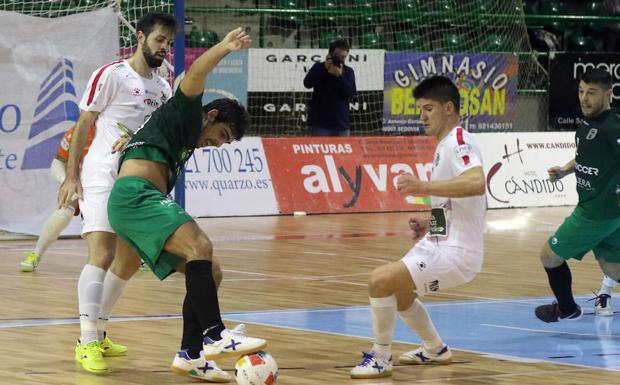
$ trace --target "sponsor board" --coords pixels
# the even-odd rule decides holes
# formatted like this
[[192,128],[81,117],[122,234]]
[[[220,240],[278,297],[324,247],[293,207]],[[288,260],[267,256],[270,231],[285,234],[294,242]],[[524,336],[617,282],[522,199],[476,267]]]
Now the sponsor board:
[[208,147],[197,149],[187,163],[185,170],[185,185],[186,211],[193,216],[216,216],[259,215],[278,214],[278,208],[264,149],[260,138],[254,137],[245,137],[240,141],[218,147]]
[[421,110],[413,97],[413,88],[426,78],[437,75],[442,75],[451,78],[457,86],[461,97],[460,112],[462,126],[472,132],[512,131],[516,108],[518,61],[516,55],[491,53],[481,54],[461,53],[457,54],[406,52],[385,52],[384,78],[383,131],[387,133],[423,133],[423,126],[420,117]]
[[611,74],[613,82],[612,86],[611,107],[617,111],[620,106],[620,54],[614,53],[554,53],[550,58],[549,103],[549,126],[551,130],[569,130],[574,131],[584,118],[580,106],[578,96],[578,89],[579,79],[588,69],[595,68],[603,69]]
[[[50,174],[49,168],[64,132],[72,126],[79,116],[78,102],[93,71],[98,67],[115,60],[119,51],[119,42],[116,13],[108,8],[93,12],[88,12],[57,18],[37,18],[13,12],[0,12],[0,24],[4,27],[0,41],[0,57],[6,58],[0,62],[0,81],[3,90],[0,94],[0,205],[0,229],[18,233],[37,234],[50,214],[55,210],[58,186]],[[75,220],[64,234],[80,234],[79,221]]]
[[[303,81],[307,73],[314,64],[325,60],[327,53],[327,49],[249,49],[249,59],[248,92],[306,92],[311,91],[304,87]],[[354,70],[356,78],[356,86],[358,91],[383,91],[383,80],[384,50],[351,49],[345,64]]]
[[[307,115],[311,94],[307,92],[250,92],[248,109],[251,116],[251,123],[250,132],[257,134],[272,133],[282,135],[307,135]],[[352,132],[361,131],[366,132],[379,131],[381,127],[382,101],[383,95],[382,91],[358,91],[349,104],[350,118],[350,128]]]
[[553,166],[563,166],[575,157],[575,144],[574,133],[564,132],[537,132],[535,133],[482,133],[474,135],[479,143],[482,153],[487,185],[487,200],[489,208],[524,207],[575,205],[578,199],[574,173],[554,182],[549,181],[547,170]]
[[425,210],[430,208],[430,199],[426,197],[403,196],[396,189],[395,182],[399,173],[415,173],[421,180],[429,180],[432,168],[432,163],[436,142],[433,137],[348,137],[346,138],[264,138],[263,143],[267,157],[279,206],[282,213],[292,213],[296,211],[303,211],[311,213],[331,213],[406,210]]

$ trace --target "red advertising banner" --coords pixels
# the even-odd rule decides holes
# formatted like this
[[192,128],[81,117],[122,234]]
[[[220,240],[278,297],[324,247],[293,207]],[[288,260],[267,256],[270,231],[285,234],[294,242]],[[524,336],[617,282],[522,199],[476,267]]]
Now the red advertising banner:
[[381,211],[403,211],[426,210],[430,208],[430,198],[424,197],[402,196],[395,187],[396,177],[401,173],[415,173],[422,181],[430,178],[436,141],[434,137],[308,137],[306,138],[266,138],[262,139],[279,207],[282,213],[292,213],[298,211],[313,213],[366,212]]

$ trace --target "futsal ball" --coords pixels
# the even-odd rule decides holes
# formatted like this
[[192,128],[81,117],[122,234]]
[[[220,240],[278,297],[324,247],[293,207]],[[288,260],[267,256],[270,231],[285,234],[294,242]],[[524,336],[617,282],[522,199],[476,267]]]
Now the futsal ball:
[[263,351],[261,351],[246,355],[239,358],[235,365],[235,372],[236,380],[239,385],[272,385],[277,382],[278,372],[277,364],[274,358],[269,354]]

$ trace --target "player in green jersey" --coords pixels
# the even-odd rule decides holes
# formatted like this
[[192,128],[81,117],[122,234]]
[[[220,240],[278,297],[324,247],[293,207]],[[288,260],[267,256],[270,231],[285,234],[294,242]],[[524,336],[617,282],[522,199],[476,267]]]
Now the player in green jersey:
[[612,79],[610,74],[600,69],[591,69],[584,73],[579,84],[579,99],[582,112],[585,117],[576,130],[576,152],[575,159],[561,167],[556,166],[549,169],[549,176],[552,181],[574,172],[576,177],[578,197],[578,204],[572,213],[545,244],[541,252],[541,260],[548,276],[549,283],[557,301],[551,304],[538,306],[535,311],[536,317],[545,322],[556,322],[560,320],[575,320],[581,317],[582,311],[574,300],[572,292],[572,276],[566,261],[572,258],[581,260],[586,253],[592,250],[603,272],[617,282],[620,277],[620,117],[610,107],[610,99],[612,91]]
[[266,344],[265,340],[244,335],[242,326],[231,330],[225,327],[221,318],[215,281],[213,275],[213,246],[208,237],[184,209],[165,195],[171,191],[182,168],[196,148],[220,145],[241,139],[249,123],[249,115],[242,105],[231,99],[218,99],[202,107],[202,95],[205,88],[205,76],[230,52],[249,47],[251,40],[240,27],[226,35],[224,39],[193,62],[172,99],[155,111],[139,131],[135,133],[120,159],[119,174],[108,201],[108,212],[110,223],[120,239],[132,246],[161,281],[175,271],[185,271],[186,293],[183,308],[184,327],[181,348],[171,365],[174,372],[212,382],[228,382],[231,376],[218,368],[211,360],[226,355],[242,355],[261,350]]

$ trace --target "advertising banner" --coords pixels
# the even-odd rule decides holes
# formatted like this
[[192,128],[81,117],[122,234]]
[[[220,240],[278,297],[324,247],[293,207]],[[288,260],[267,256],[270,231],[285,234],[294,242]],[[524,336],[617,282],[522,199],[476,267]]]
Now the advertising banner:
[[[219,98],[230,98],[235,99],[247,107],[248,64],[248,51],[244,50],[237,52],[231,52],[223,59],[219,63],[208,75],[203,96],[203,104]],[[185,48],[185,70],[187,71],[194,60],[207,50],[206,48]]]
[[430,208],[430,199],[426,197],[403,196],[396,190],[395,181],[399,173],[415,173],[421,180],[429,180],[432,167],[432,163],[436,142],[433,137],[367,137],[321,138],[263,138],[263,144],[267,157],[279,206],[282,213],[291,213],[297,211],[304,211],[310,213],[330,213],[408,210],[424,210]]
[[[314,64],[325,60],[328,51],[324,49],[249,49],[248,105],[252,120],[252,130],[261,133],[277,131],[278,134],[295,135],[305,135],[308,107],[312,90],[304,87],[303,81],[307,73]],[[384,50],[364,50],[352,49],[345,64],[354,70],[355,74],[357,93],[352,99],[349,106],[352,132],[359,131],[367,132],[380,130],[383,99],[383,78]]]
[[420,109],[413,97],[413,90],[422,80],[435,75],[447,76],[453,80],[459,89],[461,99],[460,114],[463,127],[472,132],[511,131],[515,118],[517,89],[518,60],[516,55],[491,53],[479,54],[464,53],[452,54],[444,53],[386,52],[384,76],[385,85],[383,111],[383,131],[387,133],[423,132],[423,126],[420,120]]
[[185,173],[186,207],[187,212],[194,216],[223,216],[246,215],[261,215],[278,214],[278,208],[265,153],[260,138],[254,137],[245,137],[240,141],[218,147],[208,147],[197,149],[186,165]]
[[487,199],[489,208],[525,207],[575,205],[577,201],[576,185],[574,173],[554,182],[549,182],[547,169],[553,166],[563,166],[575,157],[575,142],[574,133],[566,132],[525,132],[523,133],[482,133],[475,136],[481,146],[487,185]]
[[[0,41],[0,83],[2,87],[0,94],[0,203],[0,229],[13,232],[37,234],[48,217],[56,208],[58,184],[51,176],[49,169],[63,134],[75,123],[79,115],[78,104],[90,76],[95,69],[118,58],[119,44],[117,17],[112,9],[106,9],[56,18],[39,18],[13,12],[0,12],[0,24],[2,28],[2,37]],[[79,222],[77,218],[64,234],[80,234]]]
[[580,107],[578,96],[578,83],[583,73],[592,68],[600,68],[610,73],[613,81],[611,102],[612,108],[617,111],[620,106],[620,54],[616,53],[553,53],[550,58],[549,85],[549,124],[550,130],[575,130],[583,118]]

